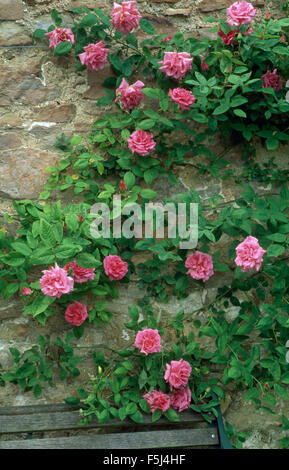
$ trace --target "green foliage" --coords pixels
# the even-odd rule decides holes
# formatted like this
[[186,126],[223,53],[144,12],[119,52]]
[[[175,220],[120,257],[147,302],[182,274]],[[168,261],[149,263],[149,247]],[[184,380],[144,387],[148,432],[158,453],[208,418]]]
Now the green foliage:
[[[137,274],[140,288],[147,292],[138,306],[130,306],[125,326],[134,335],[146,328],[157,329],[163,338],[168,330],[174,339],[171,347],[164,343],[160,353],[143,355],[132,346],[127,350],[113,351],[106,346],[94,347],[95,377],[86,389],[78,389],[78,395],[66,399],[67,404],[81,404],[83,422],[89,421],[94,414],[101,423],[114,418],[142,423],[144,413],[151,414],[143,394],[154,389],[169,392],[164,376],[165,363],[183,358],[191,364],[192,372],[189,383],[192,394],[191,409],[210,420],[209,412],[216,414],[215,406],[225,398],[227,389],[243,391],[246,400],[255,403],[257,409],[276,415],[278,399],[288,399],[289,373],[286,358],[289,322],[288,213],[289,201],[288,172],[278,168],[273,159],[261,165],[254,160],[257,140],[273,152],[289,140],[288,104],[284,85],[281,91],[262,87],[262,75],[277,68],[285,83],[289,76],[288,29],[289,19],[264,19],[255,24],[251,35],[243,25],[231,44],[225,44],[219,35],[216,40],[187,38],[179,31],[166,44],[150,22],[143,18],[139,27],[150,36],[141,42],[132,32],[126,35],[112,29],[109,16],[96,7],[93,12],[84,7],[73,9],[75,45],[65,40],[55,48],[54,55],[66,55],[73,50],[77,58],[86,45],[102,40],[109,48],[108,60],[114,72],[103,84],[104,93],[96,105],[105,108],[87,136],[59,137],[56,146],[64,152],[57,165],[47,168],[51,178],[40,196],[41,203],[27,200],[15,202],[19,227],[15,236],[8,235],[7,227],[14,219],[5,214],[0,232],[1,296],[11,298],[29,284],[34,293],[24,298],[24,314],[31,315],[44,326],[48,317],[61,311],[70,303],[87,295],[97,296],[84,325],[73,328],[69,338],[51,343],[41,337],[38,345],[23,353],[10,348],[15,364],[14,370],[0,372],[0,386],[10,381],[39,397],[43,381],[52,385],[54,363],[58,367],[61,380],[78,374],[71,338],[79,339],[90,322],[100,327],[111,319],[107,300],[118,295],[116,288],[103,272],[103,258],[109,254],[119,254],[128,262],[129,272],[123,282],[129,282],[131,272]],[[185,261],[190,252],[180,249],[181,234],[177,232],[170,238],[155,236],[158,225],[157,219],[146,216],[145,203],[159,195],[149,186],[164,174],[172,184],[177,182],[174,172],[176,165],[192,165],[201,176],[208,173],[215,178],[232,178],[243,187],[237,200],[226,202],[217,194],[204,204],[194,190],[163,201],[174,206],[178,216],[178,203],[198,203],[198,250],[212,255],[215,272],[224,273],[224,282],[210,302],[188,312],[178,311],[169,321],[153,311],[149,297],[166,302],[173,296],[182,299],[191,294],[194,287],[203,288],[204,282],[188,276]],[[89,211],[97,201],[114,208],[110,223],[120,215],[125,204],[137,202],[141,209],[140,221],[152,224],[153,236],[127,239],[123,236],[95,239],[89,231],[95,215]],[[57,263],[63,267],[74,259],[82,267],[95,268],[95,279],[75,286],[73,292],[58,299],[42,295],[39,282],[29,283],[31,269]],[[167,95],[177,82],[161,73],[159,64],[166,52],[176,51],[189,53],[193,59],[192,68],[179,85],[192,92],[197,101],[187,110],[183,110]],[[260,271],[242,272],[235,262],[236,247],[249,235],[256,237],[266,253]],[[130,111],[124,109],[119,100],[115,107],[116,91],[124,77],[131,84],[137,71],[146,83],[142,105]],[[241,174],[234,174],[223,154],[215,155],[210,146],[219,133],[228,148],[241,142],[245,164]],[[127,140],[134,130],[150,131],[156,143],[154,153],[144,157],[130,152]],[[83,202],[62,207],[60,203],[45,203],[53,190],[72,191]],[[278,183],[278,190],[257,194],[251,182]],[[227,431],[238,449],[247,436],[228,424]],[[53,9],[50,31],[63,24],[61,16]],[[171,408],[164,414],[169,421],[176,422],[179,415]],[[134,254],[147,255],[146,260],[135,266],[133,259]],[[225,34],[229,34],[229,27],[222,18],[218,24]],[[203,337],[213,345],[212,352],[201,346]],[[45,30],[34,31],[34,39],[45,39]],[[155,422],[163,415],[160,409],[150,415]],[[283,431],[288,430],[288,419],[282,415]],[[114,196],[121,192],[122,199],[117,206]],[[280,443],[283,448],[289,447],[285,436]],[[164,214],[164,226],[169,227],[168,215]],[[281,6],[288,14],[288,5],[284,1]],[[211,398],[211,391],[219,397],[217,401]],[[203,61],[209,66],[208,70],[202,70]],[[225,250],[223,245],[224,237],[229,241]],[[78,60],[77,70],[85,69]],[[206,18],[207,23],[217,21],[213,18]],[[203,322],[197,318],[202,311]]]
[[51,387],[54,385],[56,372],[58,373],[58,378],[62,381],[70,377],[77,377],[80,373],[77,364],[81,361],[80,357],[74,356],[74,349],[71,343],[72,335],[67,335],[64,342],[59,338],[54,342],[50,341],[49,337],[40,336],[38,339],[38,344],[34,346],[22,353],[14,347],[9,349],[15,365],[13,369],[7,371],[1,375],[2,381],[17,384],[26,392],[32,391],[36,399],[40,396],[45,382]]

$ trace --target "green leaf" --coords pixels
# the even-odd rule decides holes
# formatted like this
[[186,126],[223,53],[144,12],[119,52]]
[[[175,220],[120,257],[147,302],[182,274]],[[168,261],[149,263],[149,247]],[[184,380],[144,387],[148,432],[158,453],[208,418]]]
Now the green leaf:
[[234,108],[233,113],[236,115],[240,117],[245,118],[247,117],[247,114],[241,109],[235,109]]
[[277,384],[274,384],[274,390],[277,395],[284,399],[288,399],[288,393],[287,389],[279,384],[275,383]]
[[160,409],[156,409],[152,414],[152,422],[154,422],[158,421],[161,417],[162,415],[162,411]]
[[54,233],[52,228],[50,224],[44,219],[40,219],[40,236],[45,245],[49,247],[53,247],[55,245],[56,241]]
[[122,70],[123,66],[121,61],[118,56],[114,54],[110,54],[108,57],[108,59],[111,64],[118,72],[122,72]]
[[161,89],[147,88],[143,88],[142,91],[144,94],[150,98],[154,99],[158,99],[160,96]]
[[9,255],[6,255],[4,259],[5,264],[9,265],[10,266],[16,267],[20,266],[25,262],[25,258],[17,253],[9,253]]
[[168,420],[172,422],[179,422],[180,420],[179,414],[174,410],[174,409],[170,408],[164,413]]
[[133,47],[138,48],[138,41],[134,34],[128,33],[125,38],[125,39],[128,45],[129,44],[133,46]]
[[34,316],[32,317],[35,317],[45,311],[51,303],[55,301],[54,297],[45,296],[41,293],[34,299],[32,303],[29,304],[24,307],[24,314],[30,314]]
[[23,254],[21,255],[27,256],[31,255],[32,251],[26,243],[18,241],[11,243],[12,248],[18,253]]
[[72,43],[69,41],[64,41],[59,44],[58,44],[54,50],[54,56],[62,56],[68,54],[72,48]]
[[142,17],[139,24],[141,29],[148,34],[151,35],[157,34],[157,32],[152,24],[146,19]]
[[143,120],[137,124],[137,128],[140,129],[145,130],[152,129],[154,126],[155,125],[155,121],[151,119],[145,119]]
[[78,397],[70,396],[66,398],[65,397],[64,402],[67,403],[69,405],[76,405],[80,404],[80,399]]
[[277,257],[283,254],[285,250],[285,247],[281,245],[270,245],[267,250],[267,255],[270,257]]
[[33,34],[33,37],[36,38],[40,39],[45,38],[45,36],[46,30],[42,29],[36,29]]
[[279,144],[279,140],[275,138],[271,137],[271,138],[266,139],[266,145],[268,150],[276,150],[278,148]]
[[60,26],[62,22],[62,18],[59,15],[57,10],[55,9],[53,9],[51,13],[51,17],[53,21],[56,26]]
[[143,416],[139,410],[136,411],[136,412],[130,415],[130,417],[134,422],[139,423],[143,423],[144,419]]
[[83,19],[81,21],[80,26],[86,27],[90,27],[98,23],[98,17],[95,15],[91,13],[83,17]]
[[157,195],[157,194],[154,190],[148,189],[142,189],[140,192],[141,197],[143,197],[145,199],[151,199],[156,197]]

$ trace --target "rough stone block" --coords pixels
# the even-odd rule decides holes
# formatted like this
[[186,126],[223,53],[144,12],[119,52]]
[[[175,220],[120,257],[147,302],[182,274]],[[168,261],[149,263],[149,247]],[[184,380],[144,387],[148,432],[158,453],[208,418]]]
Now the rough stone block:
[[176,9],[170,8],[165,11],[165,13],[166,15],[171,16],[189,16],[191,12],[191,8]]
[[46,167],[55,164],[57,153],[41,151],[39,149],[29,148],[24,148],[16,151],[14,150],[7,150],[2,152],[0,156],[0,171],[1,175],[0,186],[0,192],[14,199],[36,199],[42,190],[48,178],[48,173],[44,171]]
[[20,147],[22,143],[20,138],[16,133],[12,132],[10,132],[6,133],[0,134],[0,150],[11,149],[19,148]]
[[55,87],[53,89],[44,86],[39,78],[36,74],[40,74],[40,69],[38,64],[32,62],[27,62],[26,65],[17,67],[15,66],[7,66],[0,70],[0,106],[8,106],[12,104],[17,104],[26,105],[30,104],[35,105],[45,101],[50,101],[55,99],[60,96],[61,90]]
[[71,121],[75,115],[76,109],[75,105],[70,104],[57,105],[51,104],[46,106],[42,106],[38,108],[33,108],[33,112],[29,117],[35,121],[42,122],[54,122],[58,123]]
[[[233,3],[232,0],[203,0],[199,6],[199,9],[204,12],[211,12],[224,9],[228,7]],[[264,0],[251,0],[253,1],[251,3],[255,6],[260,7],[264,6]]]
[[14,20],[21,19],[23,15],[23,8],[22,1],[20,0],[0,0],[0,20]]
[[32,44],[32,35],[27,31],[25,27],[11,21],[4,21],[0,23],[0,46],[8,46],[23,45],[27,45]]

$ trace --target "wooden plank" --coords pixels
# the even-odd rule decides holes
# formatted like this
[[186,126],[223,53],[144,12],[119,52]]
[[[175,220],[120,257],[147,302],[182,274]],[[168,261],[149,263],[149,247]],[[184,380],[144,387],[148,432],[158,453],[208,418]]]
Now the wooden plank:
[[95,435],[96,436],[89,435],[75,436],[63,438],[17,440],[13,441],[4,441],[0,442],[0,449],[130,449],[179,448],[217,445],[219,441],[218,436],[217,428],[214,427],[205,429],[197,429],[175,430],[143,432],[133,433],[122,433]]
[[[110,428],[122,426],[123,427],[134,427],[137,425],[131,420],[127,419],[123,421],[117,420],[110,420],[104,423],[99,423],[94,415],[91,422],[84,426],[79,424],[81,418],[77,409],[74,411],[69,411],[49,413],[35,413],[12,415],[6,414],[0,415],[0,433],[31,432],[37,431],[60,430],[70,429],[93,428],[99,427],[104,428],[110,427]],[[203,418],[197,414],[189,411],[185,411],[180,414],[181,421],[178,423],[174,423],[175,426],[181,426],[185,424],[190,424],[204,422]],[[143,415],[144,423],[139,426],[147,425],[154,426],[166,426],[171,423],[164,417],[154,423],[151,422],[151,415]]]
[[54,412],[79,410],[81,406],[77,405],[70,405],[63,403],[53,403],[51,404],[32,405],[24,406],[14,406],[0,407],[0,415],[19,415],[37,413],[47,413]]

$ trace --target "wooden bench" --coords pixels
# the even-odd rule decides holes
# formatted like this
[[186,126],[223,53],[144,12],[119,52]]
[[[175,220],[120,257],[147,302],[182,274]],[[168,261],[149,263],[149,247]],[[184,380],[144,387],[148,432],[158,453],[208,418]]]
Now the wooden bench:
[[[218,408],[218,417],[210,425],[197,413],[187,410],[180,414],[181,421],[177,423],[171,423],[163,417],[155,423],[151,423],[151,416],[144,414],[144,423],[140,425],[128,420],[114,420],[104,423],[98,423],[96,419],[84,426],[79,425],[80,418],[79,411],[79,406],[71,406],[64,404],[8,407],[0,408],[0,449],[147,449],[210,448],[233,449],[226,435],[220,410]],[[56,437],[50,437],[57,432],[63,435]]]

